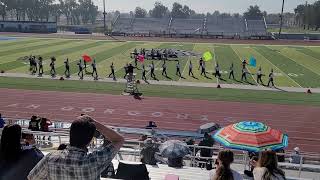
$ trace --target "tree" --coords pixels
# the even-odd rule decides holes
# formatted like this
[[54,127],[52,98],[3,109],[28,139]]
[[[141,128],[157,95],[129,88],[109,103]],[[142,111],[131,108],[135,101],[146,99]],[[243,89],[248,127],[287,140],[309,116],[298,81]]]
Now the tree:
[[160,2],[155,2],[154,7],[153,9],[149,11],[149,15],[154,18],[162,18],[166,16],[167,13],[168,15],[168,8],[165,6]]
[[147,11],[144,9],[140,7],[136,7],[134,14],[135,17],[138,18],[145,18],[147,14]]
[[247,19],[261,19],[263,16],[263,14],[260,9],[259,6],[255,5],[256,6],[250,6],[246,12],[244,13],[244,17]]
[[173,5],[171,13],[171,16],[174,18],[190,18],[191,15],[194,11],[190,9],[187,5],[182,6],[182,5],[176,2]]

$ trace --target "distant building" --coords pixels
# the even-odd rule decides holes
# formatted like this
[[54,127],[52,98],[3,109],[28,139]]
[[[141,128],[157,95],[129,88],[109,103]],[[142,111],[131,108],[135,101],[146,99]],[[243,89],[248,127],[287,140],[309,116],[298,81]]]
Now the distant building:
[[57,31],[57,23],[55,22],[43,22],[25,21],[0,21],[0,32],[14,32],[33,33],[56,33]]

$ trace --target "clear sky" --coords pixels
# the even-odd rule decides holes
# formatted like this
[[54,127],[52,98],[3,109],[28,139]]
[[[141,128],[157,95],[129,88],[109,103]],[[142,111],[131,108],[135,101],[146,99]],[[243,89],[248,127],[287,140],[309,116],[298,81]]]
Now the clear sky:
[[[269,13],[277,13],[281,11],[282,0],[159,0],[164,4],[171,9],[173,2],[177,2],[188,5],[193,9],[198,12],[205,13],[209,12],[213,12],[218,9],[220,12],[235,13],[242,13],[251,5],[259,5],[263,11],[267,11]],[[142,7],[148,10],[152,8],[155,0],[106,0],[107,6],[107,11],[115,10],[119,10],[121,12],[128,12],[135,9],[136,5]],[[305,3],[305,0],[285,0],[285,12],[293,12],[293,9],[299,4]],[[99,7],[99,9],[102,9],[103,0],[93,0]],[[309,4],[314,2],[317,0],[308,0]]]

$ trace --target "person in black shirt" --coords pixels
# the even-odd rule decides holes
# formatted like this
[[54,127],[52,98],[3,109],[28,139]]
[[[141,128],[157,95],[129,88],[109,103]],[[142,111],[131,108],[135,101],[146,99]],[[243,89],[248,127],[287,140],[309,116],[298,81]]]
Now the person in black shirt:
[[84,59],[84,68],[86,75],[88,73],[87,68],[87,63]]
[[193,75],[191,76],[194,77],[193,70],[193,65],[191,61],[190,60],[189,67],[189,76]]
[[94,60],[91,66],[92,66],[93,70],[92,75],[94,78],[94,80],[98,80],[98,76],[96,64],[95,60]]
[[126,79],[126,77],[128,73],[128,65],[129,67],[128,62],[124,67],[125,74],[123,78]]
[[30,55],[29,60],[29,70],[32,75],[33,70],[33,66],[32,59],[33,58],[32,55]]
[[270,87],[270,82],[272,85],[273,88],[274,86],[274,76],[273,69],[271,69],[271,71],[269,75],[268,87]]
[[166,62],[165,60],[162,66],[162,76],[168,77],[167,76],[167,67]]
[[78,75],[81,80],[83,79],[83,68],[81,60],[81,58],[77,64],[79,69]]
[[39,64],[39,70],[38,68],[39,71],[38,76],[41,77],[43,73],[43,58],[41,57],[39,57],[38,66]]
[[180,77],[181,77],[180,64],[178,60],[178,63],[176,65],[176,75]]
[[154,63],[152,60],[152,64],[150,66],[151,73],[151,77],[154,79],[156,79],[156,75],[154,74],[155,66],[154,68]]
[[138,55],[135,55],[134,58],[135,67],[137,67],[138,63]]
[[108,77],[111,78],[111,75],[114,80],[116,79],[115,74],[113,61],[110,67],[111,71],[111,72]]
[[142,68],[142,80],[146,81],[147,80],[146,75],[145,65],[143,63]]
[[263,86],[262,75],[263,77],[262,70],[262,69],[261,66],[257,72],[257,83],[261,83]]
[[220,80],[221,78],[220,68],[218,63],[216,63],[215,70],[215,74],[214,74],[216,78],[217,76]]
[[53,57],[52,56],[50,65],[51,69],[50,72],[52,77],[55,77],[56,76],[55,63],[56,59],[57,58]]
[[37,70],[37,65],[36,58],[34,57],[32,57],[32,62],[31,60],[32,64],[32,75],[33,75],[37,72],[38,68]]
[[234,74],[234,67],[233,63],[232,63],[229,70],[230,70],[229,75],[229,79],[231,79],[231,75],[233,79],[235,79]]
[[201,58],[200,57],[198,70],[201,70],[199,69],[203,67],[203,59]]
[[248,73],[246,68],[242,69],[242,74],[241,81],[245,80],[246,82],[247,80],[247,75],[246,77],[247,73]]
[[130,63],[128,67],[127,66],[128,76],[128,80],[131,81],[132,81],[133,77],[134,69],[135,67]]
[[206,69],[205,64],[202,60],[201,67],[201,75],[205,75],[203,76],[207,77],[206,73]]
[[70,78],[70,69],[69,60],[68,57],[64,63],[65,65],[65,70],[64,75],[65,73],[66,78]]
[[247,62],[245,58],[242,62],[242,69],[246,69]]

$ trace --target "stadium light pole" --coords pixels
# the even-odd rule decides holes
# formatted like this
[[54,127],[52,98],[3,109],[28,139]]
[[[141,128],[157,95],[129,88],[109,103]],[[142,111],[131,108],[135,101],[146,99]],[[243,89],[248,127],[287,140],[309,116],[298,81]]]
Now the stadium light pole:
[[103,10],[104,20],[104,35],[106,32],[106,4],[105,0],[103,0],[103,4],[104,12]]
[[280,24],[279,35],[279,39],[282,31],[283,21],[283,16],[284,6],[285,0],[283,0],[282,4],[282,8],[280,18]]

